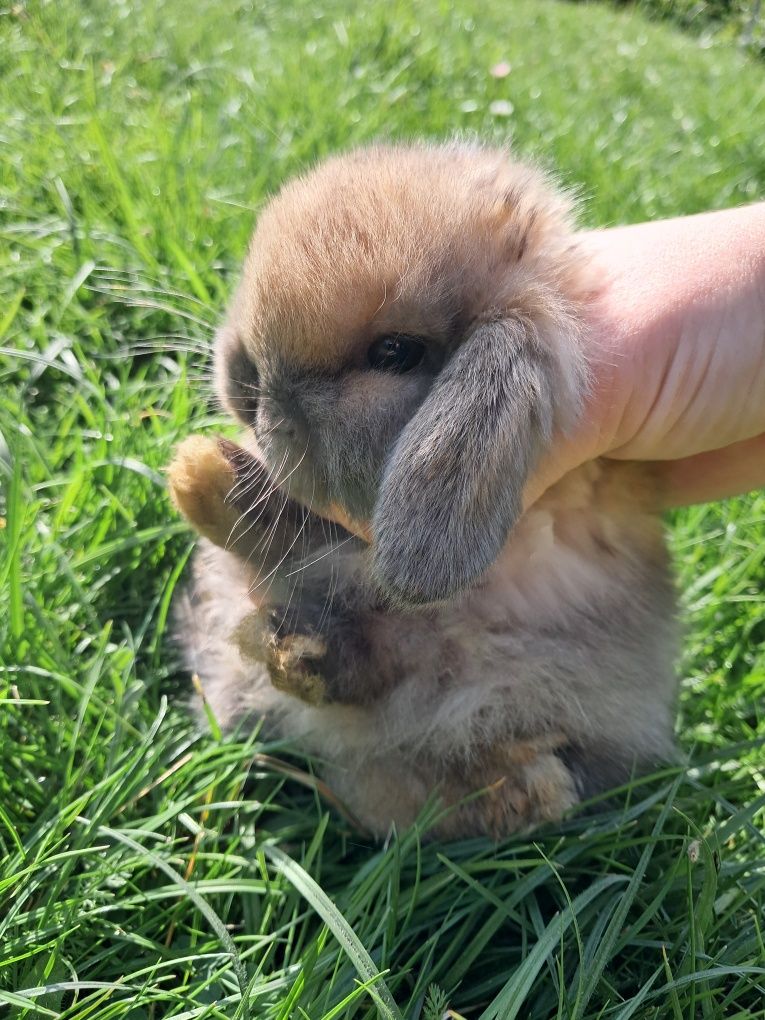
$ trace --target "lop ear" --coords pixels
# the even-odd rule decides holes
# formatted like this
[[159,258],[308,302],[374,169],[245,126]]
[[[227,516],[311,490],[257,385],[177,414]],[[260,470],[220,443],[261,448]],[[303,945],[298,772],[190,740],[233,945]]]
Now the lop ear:
[[373,570],[376,581],[391,598],[402,603],[421,603],[444,599],[468,587],[497,557],[509,532],[522,511],[522,491],[527,478],[545,444],[549,442],[555,417],[553,404],[559,372],[550,349],[529,321],[516,317],[482,322],[447,363],[420,409],[401,434],[386,468],[373,518]]

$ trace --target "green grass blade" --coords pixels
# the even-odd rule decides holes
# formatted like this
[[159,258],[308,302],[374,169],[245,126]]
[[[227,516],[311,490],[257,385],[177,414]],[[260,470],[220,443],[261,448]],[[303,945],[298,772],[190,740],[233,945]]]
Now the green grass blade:
[[562,936],[574,922],[577,913],[606,890],[618,884],[627,884],[626,877],[609,875],[595,881],[591,886],[576,897],[573,902],[551,920],[542,935],[500,992],[481,1015],[479,1020],[515,1020],[524,1005],[528,1006],[527,997],[537,975],[553,952],[559,947]]
[[333,902],[304,869],[295,861],[277,847],[266,844],[261,848],[276,869],[283,874],[309,903],[329,928],[351,960],[363,983],[368,984],[370,993],[382,1017],[386,1020],[402,1020],[401,1014],[385,982],[381,977],[371,957],[351,927]]

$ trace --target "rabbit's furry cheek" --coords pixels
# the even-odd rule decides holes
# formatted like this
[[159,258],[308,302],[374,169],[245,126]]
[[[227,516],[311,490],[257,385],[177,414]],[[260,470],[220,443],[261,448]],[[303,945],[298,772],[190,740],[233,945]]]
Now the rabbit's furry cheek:
[[395,442],[427,395],[432,381],[424,376],[402,379],[394,386],[388,378],[376,378],[369,372],[359,378],[349,377],[338,384],[336,396],[320,408],[318,402],[312,407],[311,419],[319,424],[310,457],[311,466],[314,472],[324,479],[326,492],[331,500],[342,505],[353,518],[367,521],[371,520],[386,465]]

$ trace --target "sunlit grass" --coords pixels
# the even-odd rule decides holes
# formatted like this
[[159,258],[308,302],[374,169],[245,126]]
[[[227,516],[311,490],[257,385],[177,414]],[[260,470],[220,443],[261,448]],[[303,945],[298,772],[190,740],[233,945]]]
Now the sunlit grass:
[[[440,1017],[447,1006],[469,1018],[764,1017],[765,781],[762,768],[765,731],[765,497],[677,513],[671,527],[687,618],[680,731],[692,767],[671,769],[616,796],[602,814],[577,817],[533,840],[425,845],[416,830],[378,847],[362,840],[311,789],[310,763],[252,733],[224,741],[196,731],[183,706],[188,687],[169,639],[171,604],[192,540],[168,506],[162,472],[178,437],[219,424],[208,386],[207,347],[260,202],[283,178],[328,151],[373,137],[480,133],[542,160],[582,193],[584,223],[605,224],[724,206],[765,197],[765,71],[734,48],[604,7],[520,0],[512,3],[229,4],[172,0],[81,4],[61,0],[15,7],[0,20],[0,267],[0,465],[3,501],[0,632],[0,999],[18,1015],[76,1018],[247,1017]],[[489,74],[500,59],[512,66],[504,79]]]

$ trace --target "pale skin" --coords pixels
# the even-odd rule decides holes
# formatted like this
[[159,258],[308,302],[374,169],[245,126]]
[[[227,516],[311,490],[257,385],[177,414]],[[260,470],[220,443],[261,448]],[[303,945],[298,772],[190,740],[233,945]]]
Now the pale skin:
[[568,471],[598,456],[653,462],[658,476],[662,509],[734,496],[765,485],[765,203],[739,208],[594,232],[582,239],[608,277],[592,307],[587,348],[593,387],[579,426],[568,436],[558,436],[529,484],[526,495],[527,506]]

